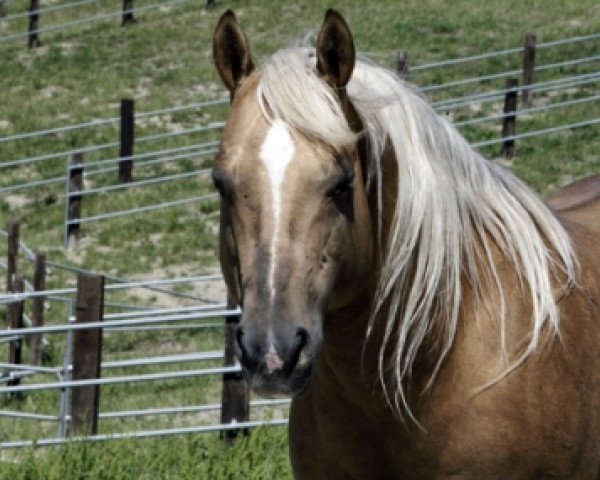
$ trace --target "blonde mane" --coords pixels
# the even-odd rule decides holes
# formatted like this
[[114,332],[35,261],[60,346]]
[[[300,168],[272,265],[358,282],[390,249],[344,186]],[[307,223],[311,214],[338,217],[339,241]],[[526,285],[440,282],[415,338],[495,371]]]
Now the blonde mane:
[[[426,337],[434,332],[443,332],[429,385],[433,382],[454,341],[465,280],[475,287],[475,302],[478,296],[477,286],[483,284],[496,290],[499,308],[500,352],[506,356],[504,286],[494,264],[492,246],[499,248],[514,268],[532,306],[532,328],[528,344],[519,357],[511,360],[507,372],[519,365],[539,347],[542,330],[547,327],[552,334],[559,334],[559,314],[553,292],[553,282],[564,275],[567,289],[575,282],[578,267],[568,234],[538,196],[508,170],[486,160],[470,146],[449,122],[437,115],[415,88],[398,79],[392,72],[358,60],[346,90],[363,123],[369,146],[369,189],[376,189],[381,218],[382,178],[380,161],[387,141],[393,146],[398,172],[395,211],[380,268],[379,282],[373,304],[368,335],[377,319],[384,311],[385,332],[379,360],[380,377],[385,389],[390,366],[384,362],[384,352],[391,341],[395,342],[393,365],[393,392],[386,390],[399,412],[404,411],[412,416],[405,391],[418,352]],[[340,148],[358,140],[347,123],[335,94],[316,73],[314,49],[290,48],[279,51],[263,63],[257,97],[265,113],[267,104],[272,113],[306,135]],[[381,241],[381,230],[376,236]]]

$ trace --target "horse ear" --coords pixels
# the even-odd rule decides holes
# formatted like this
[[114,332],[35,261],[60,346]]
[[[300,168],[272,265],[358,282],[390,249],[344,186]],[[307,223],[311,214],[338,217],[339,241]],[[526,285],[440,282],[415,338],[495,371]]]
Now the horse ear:
[[355,50],[351,33],[349,28],[341,14],[332,9],[328,9],[325,15],[325,19],[318,36],[316,49],[317,61],[317,70],[324,78],[326,82],[335,88],[342,88],[346,86],[352,74],[355,63]]
[[254,67],[247,39],[234,14],[231,10],[227,10],[221,17],[215,30],[213,41],[213,57],[218,72],[226,86],[232,94],[240,87],[243,82],[253,71]]

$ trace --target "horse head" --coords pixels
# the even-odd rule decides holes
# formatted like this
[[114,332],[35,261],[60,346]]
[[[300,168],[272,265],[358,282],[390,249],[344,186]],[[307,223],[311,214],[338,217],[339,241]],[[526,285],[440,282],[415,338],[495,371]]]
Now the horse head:
[[[322,106],[306,106],[289,90],[286,95],[294,108],[319,115],[319,108],[338,111],[342,126],[332,125],[345,135],[345,140],[334,146],[319,139],[318,132],[304,131],[280,116],[276,105],[269,103],[262,89],[266,73],[255,69],[247,39],[231,10],[222,16],[215,31],[213,49],[216,67],[232,98],[231,108],[214,164],[213,179],[221,198],[220,235],[220,259],[229,294],[242,307],[243,315],[237,331],[238,357],[254,389],[264,394],[295,394],[307,387],[323,338],[323,322],[327,312],[348,307],[364,288],[373,260],[373,242],[366,184],[366,175],[359,137],[360,120],[344,93],[355,63],[355,52],[350,31],[340,14],[330,10],[321,29],[315,50],[310,55],[315,79],[322,84],[325,97]],[[285,76],[282,69],[275,74]]]

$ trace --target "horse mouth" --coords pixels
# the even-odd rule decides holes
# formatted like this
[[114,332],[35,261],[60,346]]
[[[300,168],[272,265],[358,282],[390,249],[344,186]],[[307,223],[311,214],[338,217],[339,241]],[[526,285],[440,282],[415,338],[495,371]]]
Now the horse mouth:
[[[250,388],[257,394],[266,397],[295,396],[302,392],[308,387],[313,371],[313,366],[315,362],[316,352],[314,344],[309,344],[309,335],[307,331],[299,328],[291,344],[282,356],[273,343],[269,343],[269,348],[248,348],[244,341],[244,335],[241,329],[237,332],[237,355]],[[252,355],[257,349],[260,353]]]
[[307,359],[300,362],[290,373],[283,369],[271,373],[265,368],[261,368],[257,371],[253,372],[244,369],[247,379],[252,390],[259,395],[268,398],[274,398],[282,396],[295,396],[303,392],[309,386],[312,373],[312,361]]
[[273,370],[266,362],[251,370],[245,368],[243,369],[251,389],[260,396],[269,398],[286,397],[293,397],[303,392],[309,386],[313,368],[313,360],[308,352],[304,349],[295,361],[292,369],[289,365],[284,365],[283,368]]

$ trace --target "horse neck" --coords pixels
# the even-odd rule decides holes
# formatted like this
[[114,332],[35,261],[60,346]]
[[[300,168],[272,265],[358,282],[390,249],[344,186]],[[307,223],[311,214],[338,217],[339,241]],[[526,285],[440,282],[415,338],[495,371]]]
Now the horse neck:
[[[378,270],[382,260],[381,256],[383,249],[379,247],[386,245],[395,207],[397,188],[397,166],[393,149],[388,141],[381,160],[381,216],[377,214],[380,202],[376,182],[373,181],[368,194],[369,207],[371,212],[371,227],[376,244],[373,268],[363,280],[361,289],[349,304],[339,309],[327,312],[324,324],[324,339],[323,356],[325,361],[332,365],[332,370],[342,381],[368,379],[371,387],[375,386],[378,373],[379,352],[387,309],[385,305],[378,314],[372,334],[368,335],[369,323],[373,309],[373,302],[377,286]],[[368,162],[365,157],[367,150],[365,142],[361,141],[358,149],[364,171]],[[393,352],[385,352],[386,362]],[[380,230],[382,238],[377,239]]]

